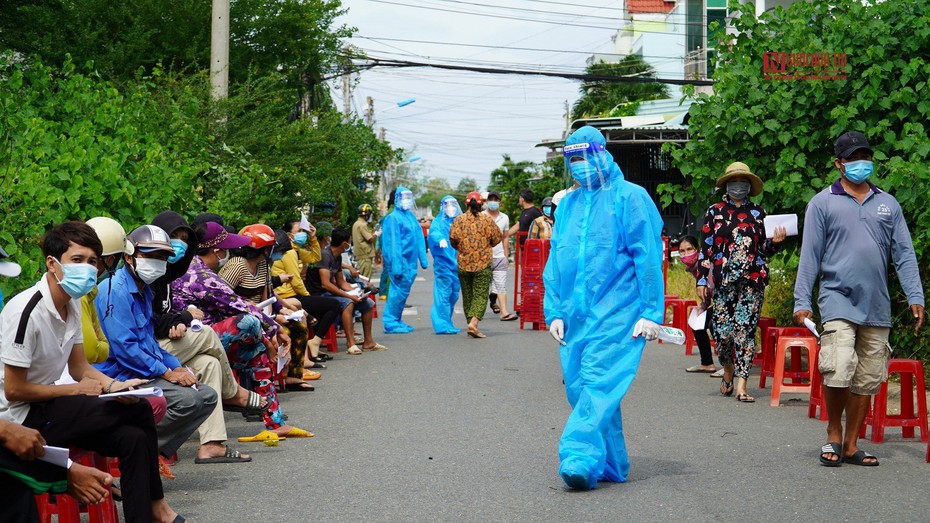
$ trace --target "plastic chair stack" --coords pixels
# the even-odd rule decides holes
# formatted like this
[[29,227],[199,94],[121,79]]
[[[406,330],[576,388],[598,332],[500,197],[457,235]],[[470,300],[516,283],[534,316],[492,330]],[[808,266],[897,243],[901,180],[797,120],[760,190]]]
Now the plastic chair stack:
[[[663,323],[690,333],[690,330],[687,323],[688,320],[689,308],[697,305],[696,300],[683,299],[671,296],[665,296],[665,319]],[[692,355],[692,347],[687,346],[687,337],[686,339],[686,355]],[[668,315],[668,309],[671,308],[672,312],[671,318]],[[660,339],[658,343],[663,343]]]
[[[118,512],[114,500],[108,495],[102,503],[82,506],[68,494],[52,494],[47,493],[36,496],[36,502],[39,513],[39,522],[44,523],[51,523],[53,515],[57,517],[58,523],[82,523],[81,513],[87,513],[89,523],[119,523]],[[115,477],[120,475],[117,467],[116,474],[112,474],[114,463],[119,464],[115,459],[111,461],[104,457],[89,451],[73,450],[71,451],[73,461],[89,467],[94,467],[109,473]]]
[[[779,336],[777,343],[775,353],[773,386],[772,387],[770,405],[776,408],[780,403],[780,397],[782,393],[794,393],[811,394],[814,382],[813,365],[819,350],[817,339],[813,337],[797,337]],[[808,371],[803,371],[800,357],[801,348],[807,350]],[[792,352],[791,370],[786,370],[784,366],[789,348]],[[798,385],[785,383],[785,379],[791,379],[795,383],[802,380],[808,380],[807,384]]]
[[544,330],[546,326],[543,305],[545,294],[545,289],[542,276],[550,252],[550,243],[548,239],[528,239],[523,246],[523,265],[520,320],[520,329],[524,328],[525,324],[530,323],[534,330]]
[[[776,369],[775,362],[775,350],[778,339],[783,336],[792,337],[810,337],[811,333],[808,329],[795,327],[771,327],[766,330],[765,336],[762,341],[762,367],[760,371],[759,388],[765,388],[767,377],[774,377]],[[802,370],[800,357],[802,348],[798,347],[791,352],[791,368],[785,374],[785,378],[791,378],[794,384],[799,384],[801,379],[810,379],[809,373]]]
[[[871,428],[871,442],[883,442],[885,428],[893,426],[902,428],[902,437],[907,438],[915,438],[915,427],[920,429],[921,441],[928,442],[928,418],[924,380],[923,367],[920,361],[909,359],[890,359],[888,374],[899,373],[901,382],[901,395],[900,414],[894,415],[887,414],[888,392],[888,382],[884,382],[874,400],[873,411],[869,424]],[[914,387],[916,383],[917,406],[915,411],[914,398],[915,394]]]
[[[808,415],[809,418],[817,418],[821,421],[825,421],[829,418],[826,408],[823,378],[819,370],[819,350],[815,352],[813,360],[810,365],[812,379],[811,380],[811,388]],[[819,417],[818,414],[818,407],[819,409]]]

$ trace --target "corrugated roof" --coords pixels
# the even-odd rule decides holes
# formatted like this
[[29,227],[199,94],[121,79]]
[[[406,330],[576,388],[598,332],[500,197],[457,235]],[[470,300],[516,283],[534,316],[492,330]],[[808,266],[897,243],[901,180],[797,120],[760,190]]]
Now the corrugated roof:
[[628,0],[627,5],[628,13],[632,14],[637,13],[670,13],[675,7],[675,1],[657,0]]

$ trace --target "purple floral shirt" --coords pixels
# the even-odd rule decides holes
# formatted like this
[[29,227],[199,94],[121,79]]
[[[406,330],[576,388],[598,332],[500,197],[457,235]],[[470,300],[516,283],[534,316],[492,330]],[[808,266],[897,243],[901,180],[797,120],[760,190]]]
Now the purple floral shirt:
[[267,315],[257,307],[236,294],[223,279],[207,266],[199,256],[195,256],[186,274],[171,282],[173,307],[177,310],[184,310],[189,305],[194,305],[204,313],[203,323],[208,325],[220,322],[230,317],[242,314],[251,314],[260,319],[266,336],[271,338],[276,335],[279,327],[275,320]]

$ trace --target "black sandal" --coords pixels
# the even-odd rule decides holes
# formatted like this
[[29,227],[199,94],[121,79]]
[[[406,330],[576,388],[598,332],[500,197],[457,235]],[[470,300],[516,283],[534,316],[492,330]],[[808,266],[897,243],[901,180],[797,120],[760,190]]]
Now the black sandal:
[[728,382],[722,377],[720,391],[722,395],[728,397],[732,396],[734,389],[733,382],[732,380]]
[[495,304],[491,306],[491,309],[494,313],[499,315],[501,312],[501,308],[496,304]]
[[315,360],[316,359],[310,358],[311,360],[310,365],[304,364],[304,369],[326,369],[326,365]]

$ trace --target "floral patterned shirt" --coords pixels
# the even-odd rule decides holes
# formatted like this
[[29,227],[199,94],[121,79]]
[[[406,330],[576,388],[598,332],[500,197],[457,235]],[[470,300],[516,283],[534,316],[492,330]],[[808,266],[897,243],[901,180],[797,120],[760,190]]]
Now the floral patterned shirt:
[[702,231],[704,236],[704,241],[698,263],[697,286],[707,286],[711,275],[717,287],[746,283],[756,289],[764,289],[769,279],[766,257],[773,255],[778,251],[778,246],[766,237],[764,226],[765,211],[762,207],[748,200],[744,200],[741,206],[737,206],[725,195],[724,200],[709,207],[705,215]]
[[207,266],[199,256],[195,255],[186,274],[171,283],[173,305],[176,310],[184,310],[189,305],[194,305],[204,313],[203,324],[210,325],[240,314],[252,314],[261,321],[266,336],[270,338],[275,336],[279,327],[275,320],[267,315],[253,304],[247,301],[235,293],[228,283]]
[[486,214],[482,213],[475,215],[468,211],[454,219],[450,232],[450,243],[458,252],[457,257],[459,269],[466,272],[477,272],[490,266],[492,261],[493,247],[501,242],[502,234],[494,220]]

